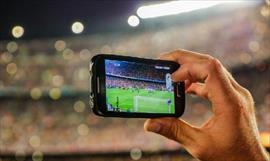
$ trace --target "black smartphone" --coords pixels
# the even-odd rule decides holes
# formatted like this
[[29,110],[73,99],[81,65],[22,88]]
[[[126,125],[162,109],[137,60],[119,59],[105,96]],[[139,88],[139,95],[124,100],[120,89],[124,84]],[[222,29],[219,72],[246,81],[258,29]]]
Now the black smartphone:
[[90,64],[90,102],[93,112],[97,115],[107,117],[121,117],[142,118],[165,117],[179,117],[183,114],[185,107],[185,97],[184,82],[173,82],[171,79],[171,74],[179,68],[180,64],[170,61],[158,60],[139,58],[134,57],[113,55],[100,54],[92,57]]

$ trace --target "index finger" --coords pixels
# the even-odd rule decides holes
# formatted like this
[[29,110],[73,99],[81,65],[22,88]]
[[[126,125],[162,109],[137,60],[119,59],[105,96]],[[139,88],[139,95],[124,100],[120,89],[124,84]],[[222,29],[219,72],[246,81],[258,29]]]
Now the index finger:
[[205,59],[207,59],[212,58],[208,55],[207,55],[199,53],[186,50],[182,49],[177,49],[179,50],[176,50],[172,52],[165,53],[161,55],[160,56],[159,58],[163,60],[167,60],[176,62],[180,64],[184,64],[189,62]]

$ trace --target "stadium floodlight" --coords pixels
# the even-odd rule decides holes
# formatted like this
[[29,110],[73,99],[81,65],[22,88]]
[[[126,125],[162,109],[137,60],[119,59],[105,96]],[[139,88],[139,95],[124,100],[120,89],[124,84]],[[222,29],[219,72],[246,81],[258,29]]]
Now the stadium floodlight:
[[13,27],[11,32],[12,32],[13,37],[18,38],[22,37],[24,33],[24,28],[21,26],[15,26]]
[[183,0],[177,0],[179,1],[174,1],[158,4],[143,6],[138,8],[137,13],[138,16],[143,19],[171,15],[179,14],[181,13],[188,12],[200,9],[212,7],[221,4],[230,3],[234,3],[243,2],[243,0],[204,0],[206,1],[198,0],[189,0],[191,1]]
[[139,25],[140,21],[138,17],[134,15],[131,15],[128,19],[127,21],[130,26],[135,27]]
[[79,33],[83,32],[84,28],[84,26],[81,22],[77,21],[73,23],[71,27],[72,32],[76,34],[81,34]]

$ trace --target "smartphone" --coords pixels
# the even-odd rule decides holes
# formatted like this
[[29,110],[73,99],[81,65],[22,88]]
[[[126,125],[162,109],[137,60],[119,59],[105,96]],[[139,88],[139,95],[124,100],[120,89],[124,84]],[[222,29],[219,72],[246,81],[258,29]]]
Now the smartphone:
[[93,112],[97,115],[107,117],[148,118],[161,117],[179,117],[183,114],[185,107],[185,97],[184,82],[173,82],[171,79],[171,74],[179,68],[180,64],[170,61],[147,59],[134,57],[113,55],[100,54],[92,57],[90,64],[90,102]]

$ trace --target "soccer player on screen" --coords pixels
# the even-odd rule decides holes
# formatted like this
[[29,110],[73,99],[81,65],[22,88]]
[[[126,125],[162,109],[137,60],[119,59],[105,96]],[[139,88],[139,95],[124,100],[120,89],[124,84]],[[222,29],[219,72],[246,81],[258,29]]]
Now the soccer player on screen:
[[119,105],[119,97],[117,95],[116,100],[116,106],[118,109]]
[[169,107],[172,101],[171,100],[171,99],[169,99],[168,98],[167,103]]

